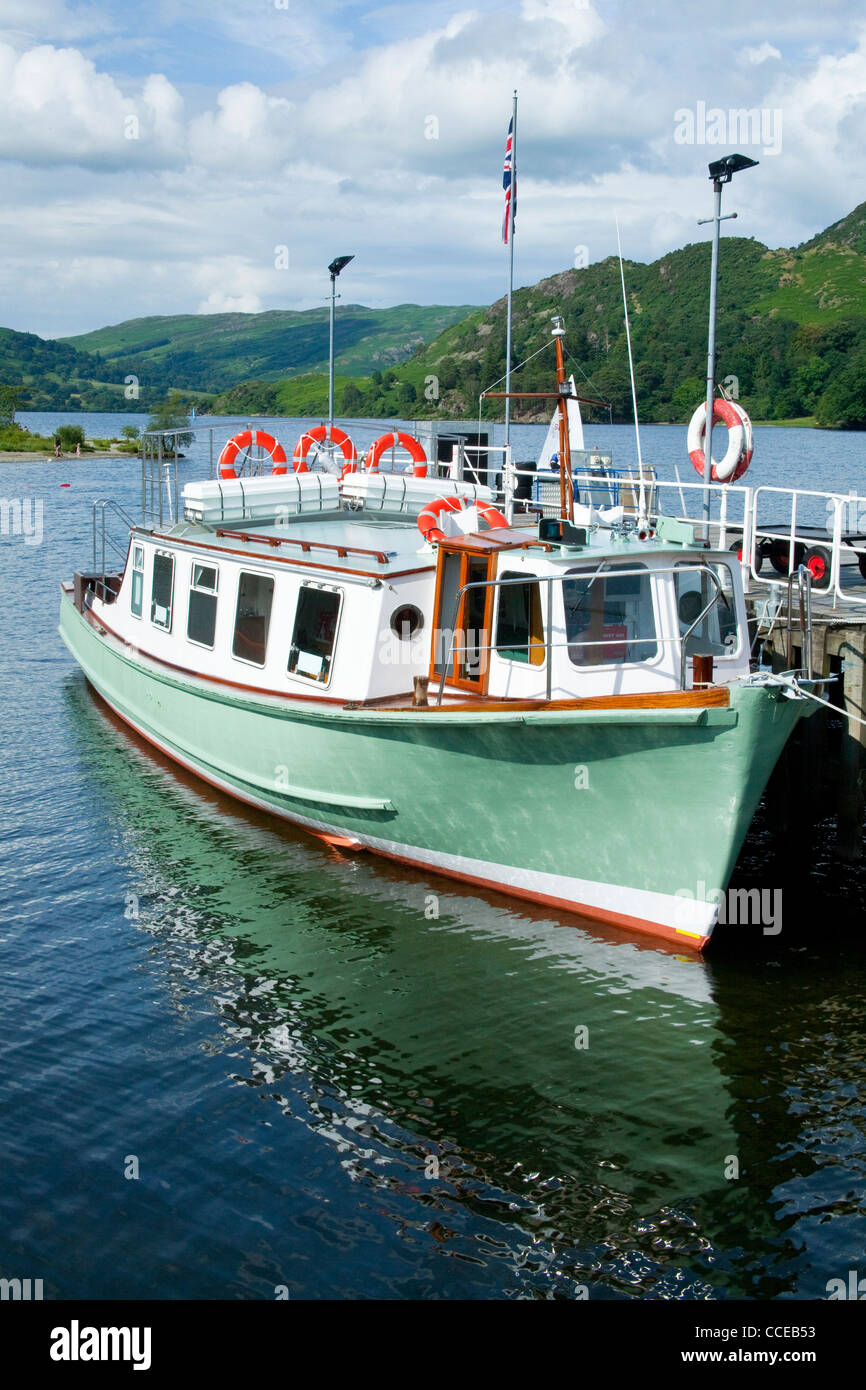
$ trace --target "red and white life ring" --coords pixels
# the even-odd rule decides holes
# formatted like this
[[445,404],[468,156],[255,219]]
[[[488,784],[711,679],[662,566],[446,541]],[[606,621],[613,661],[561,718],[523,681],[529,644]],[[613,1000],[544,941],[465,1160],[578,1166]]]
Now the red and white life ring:
[[509,526],[508,520],[492,504],[454,495],[436,499],[425,506],[418,516],[417,523],[423,537],[429,542],[437,542],[447,538],[438,524],[441,514],[458,512],[475,508],[479,516],[484,519],[491,530]]
[[449,512],[453,513],[464,510],[466,506],[466,499],[458,496],[449,496],[436,499],[423,508],[417,519],[417,524],[423,538],[429,542],[437,542],[446,539],[445,534],[438,524],[441,513]]
[[[753,441],[751,421],[745,411],[735,402],[724,399],[715,399],[713,406],[713,424],[726,424],[729,432],[727,451],[721,461],[711,460],[711,479],[715,482],[731,482],[742,476],[748,468],[753,454]],[[690,459],[699,476],[704,477],[704,442],[706,430],[706,402],[695,410],[688,427],[688,449]]]
[[412,436],[401,432],[393,432],[378,437],[370,447],[364,459],[363,468],[368,471],[377,471],[380,459],[385,450],[394,446],[401,446],[408,451],[414,463],[413,476],[426,477],[428,463],[425,451],[419,441]]
[[[307,431],[300,437],[294,449],[292,462],[295,473],[310,471],[307,461],[307,456],[314,445],[327,440],[339,447],[347,464],[354,464],[357,460],[357,453],[350,437],[337,426],[330,426],[322,424]],[[344,463],[341,475],[350,470]]]
[[234,463],[239,453],[256,445],[267,450],[274,464],[273,475],[287,474],[287,458],[283,448],[274,437],[261,430],[246,430],[232,437],[222,449],[218,462],[219,476],[224,479],[238,478]]
[[491,529],[495,529],[509,526],[507,518],[491,504],[483,501],[476,501],[474,505],[476,506],[479,516],[483,518]]

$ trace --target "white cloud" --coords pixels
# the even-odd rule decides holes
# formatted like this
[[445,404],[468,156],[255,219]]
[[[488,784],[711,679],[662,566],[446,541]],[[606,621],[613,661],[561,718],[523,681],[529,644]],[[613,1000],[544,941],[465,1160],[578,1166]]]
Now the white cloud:
[[38,165],[78,164],[121,167],[134,163],[163,163],[177,157],[182,133],[183,104],[179,94],[163,76],[148,77],[138,98],[127,96],[109,74],[98,72],[93,62],[76,49],[39,45],[19,54],[10,44],[0,43],[0,158]]
[[781,60],[781,51],[766,41],[757,46],[747,47],[741,52],[740,61],[753,66],[760,65],[769,60]]
[[[502,153],[514,86],[520,94],[517,274],[525,284],[573,264],[574,246],[587,245],[594,261],[615,248],[614,211],[619,208],[626,256],[643,260],[707,235],[694,224],[709,212],[705,162],[721,150],[673,144],[674,111],[702,100],[728,108],[777,108],[783,115],[782,155],[739,179],[725,199],[741,216],[725,230],[790,245],[844,214],[856,200],[850,181],[866,136],[866,40],[854,38],[792,61],[762,37],[785,26],[737,27],[702,48],[682,21],[682,4],[668,6],[667,29],[624,6],[608,29],[598,6],[572,0],[478,0],[474,10],[407,5],[402,35],[358,53],[352,63],[315,46],[341,16],[331,1],[294,6],[269,16],[255,42],[270,33],[281,62],[289,22],[316,42],[295,52],[291,81],[270,85],[261,73],[274,71],[222,40],[229,82],[210,88],[175,85],[159,70],[165,47],[136,56],[134,80],[71,47],[0,42],[0,159],[6,159],[0,225],[5,255],[0,274],[6,321],[38,331],[73,332],[138,314],[312,306],[325,301],[327,260],[339,251],[357,254],[340,285],[347,302],[482,302],[503,293],[506,264],[500,241]],[[266,0],[244,0],[216,12],[207,42],[250,26]],[[162,0],[166,29],[181,21],[200,23],[206,0]],[[33,1],[41,25],[51,10],[62,24],[84,13],[47,0]],[[274,267],[277,245],[289,247],[289,270]],[[24,12],[19,0],[0,0],[0,15]],[[127,139],[129,117],[138,120],[138,139]]]
[[63,0],[0,0],[0,37],[17,46],[28,46],[40,38],[49,38],[55,41],[75,41],[110,32],[114,26],[106,6],[95,4],[76,4],[73,9]]

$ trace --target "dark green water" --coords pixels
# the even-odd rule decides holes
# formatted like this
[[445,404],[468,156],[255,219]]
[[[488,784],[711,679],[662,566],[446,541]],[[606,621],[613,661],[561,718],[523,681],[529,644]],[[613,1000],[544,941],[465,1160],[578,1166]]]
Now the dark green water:
[[[864,952],[858,910],[822,898],[822,874],[786,881],[782,935],[731,942],[707,962],[678,957],[601,930],[335,850],[250,813],[180,775],[121,728],[90,693],[56,636],[57,582],[86,557],[90,497],[106,489],[91,463],[61,492],[46,465],[0,465],[0,495],[21,495],[27,482],[47,499],[43,544],[0,537],[4,691],[0,968],[0,1143],[0,1276],[43,1278],[46,1297],[272,1298],[281,1284],[295,1297],[547,1298],[792,1298],[824,1298],[828,1281],[864,1265]],[[780,861],[759,823],[742,860],[741,877]]]

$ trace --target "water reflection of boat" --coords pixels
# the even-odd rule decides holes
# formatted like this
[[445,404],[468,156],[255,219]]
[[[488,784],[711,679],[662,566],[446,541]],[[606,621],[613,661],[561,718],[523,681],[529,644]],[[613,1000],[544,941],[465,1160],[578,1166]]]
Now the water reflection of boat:
[[729,1098],[715,1059],[721,1033],[707,965],[584,926],[566,933],[534,906],[501,902],[388,866],[354,859],[178,778],[176,770],[119,725],[107,730],[82,690],[69,693],[84,752],[109,802],[130,884],[166,990],[181,1002],[196,988],[221,1018],[228,1071],[316,1133],[345,1174],[377,1192],[376,1206],[403,1230],[447,1232],[442,1250],[502,1266],[502,1279],[534,1296],[583,1284],[594,1289],[665,1296],[712,1296],[715,1205],[726,1200],[722,1156],[737,1149],[727,1114]]

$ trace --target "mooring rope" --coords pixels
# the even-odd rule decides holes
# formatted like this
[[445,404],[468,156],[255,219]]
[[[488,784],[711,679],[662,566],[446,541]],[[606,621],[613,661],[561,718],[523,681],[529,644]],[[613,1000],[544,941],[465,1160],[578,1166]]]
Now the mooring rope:
[[801,687],[797,680],[794,676],[787,680],[781,675],[773,675],[769,677],[770,683],[779,685],[785,688],[796,690],[798,694],[815,702],[839,714],[844,718],[866,727],[866,719],[850,712],[816,695],[812,692]]

